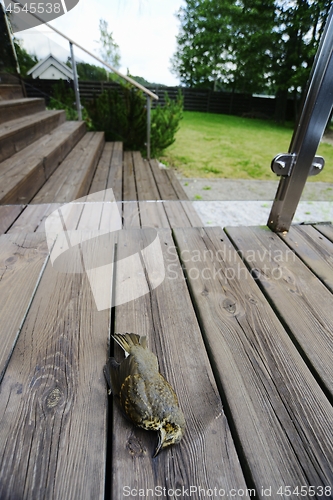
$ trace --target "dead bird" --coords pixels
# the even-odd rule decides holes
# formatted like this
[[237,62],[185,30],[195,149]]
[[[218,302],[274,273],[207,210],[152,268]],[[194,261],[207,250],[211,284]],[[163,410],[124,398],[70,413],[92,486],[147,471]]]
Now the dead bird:
[[153,458],[157,455],[160,450],[170,445],[179,443],[185,431],[185,421],[183,413],[179,406],[178,399],[174,390],[164,377],[159,372],[159,367],[157,357],[147,347],[146,337],[131,333],[116,334],[112,337],[122,348],[125,352],[125,359],[119,364],[112,356],[104,368],[104,373],[109,386],[116,401],[127,418],[136,425],[144,429],[158,431],[159,435],[158,443]]

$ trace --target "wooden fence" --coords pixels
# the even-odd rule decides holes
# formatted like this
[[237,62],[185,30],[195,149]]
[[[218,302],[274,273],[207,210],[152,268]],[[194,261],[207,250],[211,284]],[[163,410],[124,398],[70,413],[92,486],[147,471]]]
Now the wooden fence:
[[[159,104],[164,105],[166,91],[171,99],[175,99],[180,89],[184,98],[184,110],[189,111],[196,111],[252,117],[272,118],[275,112],[276,102],[275,98],[253,96],[245,93],[215,92],[211,90],[176,87],[163,87],[149,86],[148,88],[159,96]],[[38,80],[26,79],[25,82],[28,97],[44,97],[48,103],[51,95],[53,97],[53,87],[57,81],[51,80]],[[112,82],[90,81],[79,81],[79,88],[82,101],[91,99],[109,88],[118,88],[118,84]],[[286,120],[294,120],[294,104],[292,100],[288,100]],[[72,86],[72,83],[64,82],[66,86]],[[157,104],[154,100],[153,107]]]

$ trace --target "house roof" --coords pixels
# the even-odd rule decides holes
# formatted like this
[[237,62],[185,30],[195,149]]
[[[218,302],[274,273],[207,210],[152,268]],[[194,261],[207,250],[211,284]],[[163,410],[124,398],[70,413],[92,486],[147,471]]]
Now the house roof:
[[55,67],[67,77],[67,78],[74,79],[73,70],[50,54],[45,58],[33,66],[27,73],[27,76],[31,74],[33,78],[38,78],[42,74],[43,74],[45,70],[51,66]]

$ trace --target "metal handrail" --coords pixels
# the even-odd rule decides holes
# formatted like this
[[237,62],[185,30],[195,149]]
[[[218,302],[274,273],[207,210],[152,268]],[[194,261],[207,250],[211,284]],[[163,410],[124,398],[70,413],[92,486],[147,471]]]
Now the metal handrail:
[[272,162],[273,171],[282,175],[267,224],[273,231],[278,232],[288,231],[296,210],[308,176],[318,172],[323,168],[324,159],[315,156],[333,108],[333,5],[328,16],[309,80],[307,92],[299,121],[296,125],[289,149],[289,153],[285,155],[279,155]]
[[[150,124],[151,116],[150,112],[151,106],[151,99],[159,100],[159,97],[151,91],[128,76],[121,73],[115,68],[73,40],[46,22],[39,16],[29,10],[27,12],[49,28],[65,39],[69,42],[74,75],[74,87],[76,99],[76,105],[78,112],[78,118],[81,122],[82,118],[80,99],[78,82],[75,59],[74,56],[74,45],[99,62],[123,79],[146,94],[147,98],[147,158],[150,159],[150,138],[151,122]],[[13,0],[11,1],[23,7],[23,4],[18,0]],[[5,15],[6,17],[6,10]]]

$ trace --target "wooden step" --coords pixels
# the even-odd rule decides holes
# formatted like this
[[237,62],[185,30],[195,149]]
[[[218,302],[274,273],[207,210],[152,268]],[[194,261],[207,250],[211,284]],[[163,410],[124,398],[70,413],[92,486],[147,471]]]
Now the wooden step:
[[24,97],[21,85],[13,84],[0,84],[0,100],[19,99]]
[[85,122],[66,122],[11,157],[0,163],[0,204],[29,203],[39,190],[60,164],[71,150],[85,134]]
[[104,146],[104,132],[88,132],[85,135],[51,176],[33,199],[31,203],[35,204],[44,203],[68,203],[87,194],[89,190],[95,170]]
[[8,100],[4,100],[0,101],[0,124],[6,122],[23,117],[29,115],[40,112],[45,110],[45,103],[44,99],[38,98],[21,98],[23,99]]
[[49,110],[37,113],[10,121],[0,125],[0,162],[13,155],[63,123],[66,118],[65,111]]
[[13,224],[19,216],[25,207],[22,205],[10,205],[6,206],[2,205],[1,207],[0,205],[0,236],[6,232]]
[[[61,204],[57,204],[48,204],[32,205],[22,206],[21,212],[14,222],[7,229],[6,234],[12,234],[20,232],[27,233],[41,232],[45,232],[45,221],[50,214],[63,205]],[[1,214],[1,208],[20,207],[17,205],[10,205],[8,206],[0,206],[0,216]],[[9,216],[13,217],[14,213],[8,213],[8,217]]]
[[97,166],[89,192],[90,194],[107,189],[112,188],[116,200],[121,200],[122,196],[123,174],[122,170],[123,156],[123,146],[122,142],[107,142],[104,147],[103,152]]

